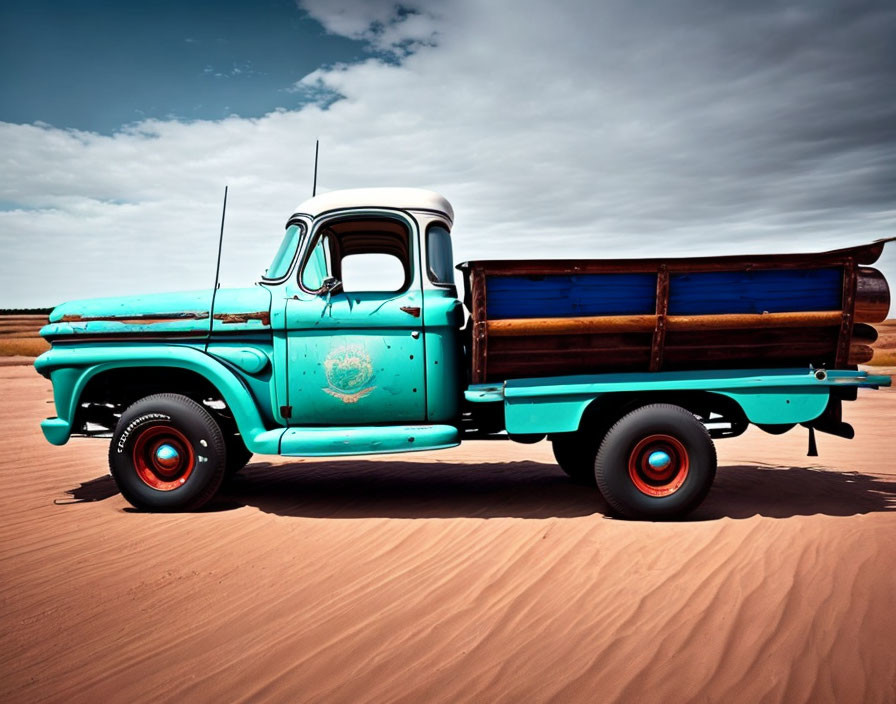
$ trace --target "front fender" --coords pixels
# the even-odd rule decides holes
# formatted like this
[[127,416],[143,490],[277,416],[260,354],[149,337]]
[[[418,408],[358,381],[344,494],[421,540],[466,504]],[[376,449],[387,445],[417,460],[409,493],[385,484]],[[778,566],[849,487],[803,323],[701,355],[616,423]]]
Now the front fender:
[[58,418],[48,419],[41,424],[47,440],[53,444],[62,445],[69,439],[76,410],[82,393],[87,383],[97,374],[114,369],[145,367],[168,367],[189,370],[202,376],[218,390],[233,415],[240,433],[250,451],[259,453],[276,454],[279,448],[279,437],[283,429],[267,432],[260,412],[250,392],[239,377],[219,361],[197,348],[179,345],[153,345],[120,343],[113,346],[89,345],[66,347],[55,347],[37,358],[35,365],[36,370],[51,379]]

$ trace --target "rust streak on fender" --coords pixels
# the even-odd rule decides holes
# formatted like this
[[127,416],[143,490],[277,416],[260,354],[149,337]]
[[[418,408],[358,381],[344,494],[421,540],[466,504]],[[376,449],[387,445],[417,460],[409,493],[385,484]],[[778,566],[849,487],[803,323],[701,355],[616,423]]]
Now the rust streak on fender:
[[200,320],[208,317],[208,311],[195,311],[193,312],[181,312],[161,314],[151,314],[132,316],[99,316],[93,317],[74,314],[64,316],[57,322],[64,323],[113,322],[135,325],[146,325],[175,322],[182,320]]

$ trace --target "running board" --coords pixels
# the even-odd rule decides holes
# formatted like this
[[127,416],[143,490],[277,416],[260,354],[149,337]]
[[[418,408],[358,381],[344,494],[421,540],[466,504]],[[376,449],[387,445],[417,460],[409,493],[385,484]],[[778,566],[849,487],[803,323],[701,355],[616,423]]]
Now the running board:
[[398,426],[318,427],[290,427],[283,432],[280,443],[280,455],[314,457],[406,452],[439,449],[455,446],[460,443],[459,431],[456,427],[448,425],[406,425]]

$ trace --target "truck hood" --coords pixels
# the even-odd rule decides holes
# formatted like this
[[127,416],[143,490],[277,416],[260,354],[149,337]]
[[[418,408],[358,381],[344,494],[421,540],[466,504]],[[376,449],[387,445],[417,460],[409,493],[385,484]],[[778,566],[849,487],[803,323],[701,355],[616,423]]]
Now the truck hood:
[[[207,335],[210,329],[209,310],[211,302],[211,290],[204,290],[77,300],[65,303],[55,308],[49,316],[49,324],[41,330],[41,335],[48,339],[87,337],[124,336],[154,337],[159,336],[195,337]],[[269,330],[271,298],[269,290],[259,286],[219,289],[215,298],[214,333]]]

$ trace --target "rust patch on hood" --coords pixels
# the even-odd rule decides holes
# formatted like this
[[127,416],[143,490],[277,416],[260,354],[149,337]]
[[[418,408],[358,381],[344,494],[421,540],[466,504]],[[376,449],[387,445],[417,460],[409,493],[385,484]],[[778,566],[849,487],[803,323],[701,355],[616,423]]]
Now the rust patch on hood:
[[269,311],[258,311],[247,313],[223,313],[214,315],[214,319],[220,321],[225,324],[247,323],[251,320],[259,320],[263,325],[270,326],[270,315]]

